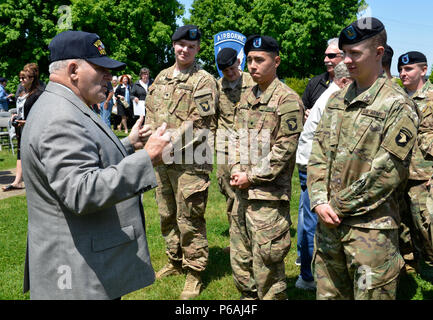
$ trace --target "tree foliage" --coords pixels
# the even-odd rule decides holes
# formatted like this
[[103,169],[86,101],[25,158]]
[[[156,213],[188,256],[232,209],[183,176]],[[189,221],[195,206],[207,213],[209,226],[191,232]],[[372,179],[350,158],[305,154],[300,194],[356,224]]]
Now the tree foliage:
[[10,85],[16,85],[18,81],[18,73],[26,63],[33,62],[38,63],[42,75],[47,77],[49,60],[48,44],[55,35],[64,30],[66,10],[61,10],[63,6],[69,6],[71,16],[70,29],[97,33],[101,38],[110,56],[127,63],[126,73],[137,74],[142,66],[147,66],[154,73],[158,72],[163,68],[173,62],[173,58],[170,38],[176,27],[176,18],[183,14],[183,6],[176,0],[154,1],[148,0],[0,0],[0,74],[12,80]]
[[213,35],[223,30],[235,30],[247,35],[256,34],[273,36],[279,43],[282,62],[279,68],[279,77],[297,77],[301,78],[323,72],[323,53],[330,38],[337,37],[342,29],[355,20],[359,9],[365,4],[364,0],[229,0],[193,0],[190,18],[184,22],[198,25],[204,33],[201,48],[200,58],[204,63],[204,68],[216,75],[216,69],[214,59]]

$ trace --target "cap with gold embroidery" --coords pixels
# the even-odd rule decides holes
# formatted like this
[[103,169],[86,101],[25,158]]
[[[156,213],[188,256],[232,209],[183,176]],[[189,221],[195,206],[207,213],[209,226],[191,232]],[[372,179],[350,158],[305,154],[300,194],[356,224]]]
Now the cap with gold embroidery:
[[73,31],[69,30],[60,33],[55,36],[49,44],[50,56],[50,62],[71,59],[82,59],[99,66],[114,70],[120,70],[125,68],[126,64],[112,59],[107,56],[107,53],[104,45],[97,34],[80,31]]

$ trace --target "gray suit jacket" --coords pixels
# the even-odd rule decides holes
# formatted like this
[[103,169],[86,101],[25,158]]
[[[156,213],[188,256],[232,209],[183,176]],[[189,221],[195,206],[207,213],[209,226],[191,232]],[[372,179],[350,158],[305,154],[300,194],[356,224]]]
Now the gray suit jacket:
[[24,291],[30,290],[30,299],[113,299],[151,284],[154,280],[154,273],[150,260],[145,232],[143,208],[141,202],[141,193],[155,187],[157,183],[151,161],[145,149],[135,152],[127,138],[120,141],[92,110],[83,103],[72,91],[57,83],[50,82],[31,110],[22,137],[21,154],[28,206],[28,236]]

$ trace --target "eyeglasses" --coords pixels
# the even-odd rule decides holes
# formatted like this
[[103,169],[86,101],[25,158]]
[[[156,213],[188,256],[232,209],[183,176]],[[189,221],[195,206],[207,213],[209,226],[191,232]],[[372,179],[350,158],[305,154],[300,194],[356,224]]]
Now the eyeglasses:
[[330,58],[328,59],[332,59],[337,58],[335,57],[342,55],[339,53],[325,53],[324,56]]

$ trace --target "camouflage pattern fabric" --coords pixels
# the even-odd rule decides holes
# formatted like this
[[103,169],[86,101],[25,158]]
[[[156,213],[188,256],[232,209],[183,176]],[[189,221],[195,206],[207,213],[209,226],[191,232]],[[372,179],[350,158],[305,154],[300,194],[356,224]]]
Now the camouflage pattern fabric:
[[[433,92],[430,92],[426,95],[428,96],[428,100],[425,111],[423,114],[423,119],[420,125],[419,134],[419,147],[423,154],[426,160],[433,161]],[[428,213],[430,217],[430,221],[433,221],[433,190],[432,185],[433,181],[431,176],[426,187],[429,194],[426,199],[426,208]]]
[[[316,300],[327,300],[331,299],[340,300],[395,300],[399,274],[404,262],[398,251],[398,229],[382,230],[352,227],[348,225],[341,225],[337,228],[328,228],[319,221],[315,236],[315,249],[312,263],[314,276],[317,282]],[[383,248],[383,250],[371,250],[372,247],[377,248]]]
[[[181,72],[174,76],[174,66],[160,72],[151,86],[146,101],[146,123],[151,125],[153,131],[165,121],[168,129],[172,132],[173,153],[181,153],[181,159],[172,163],[165,163],[156,168],[157,185],[156,196],[161,222],[161,230],[166,243],[166,252],[170,260],[178,261],[182,260],[183,267],[203,272],[208,262],[208,244],[206,236],[206,225],[204,217],[209,184],[209,174],[212,170],[212,154],[208,155],[210,161],[202,163],[195,158],[188,162],[189,156],[194,153],[203,143],[202,136],[198,135],[202,129],[209,129],[214,135],[216,128],[216,112],[218,97],[217,84],[215,79],[208,73],[200,68],[196,62],[188,70]],[[214,143],[208,139],[209,144]],[[187,132],[192,132],[190,137]]]
[[176,166],[158,166],[156,169],[156,176],[158,184],[156,191],[156,198],[160,215],[161,231],[166,243],[166,253],[169,259],[173,261],[182,261],[183,268],[189,268],[198,271],[202,271],[206,268],[208,260],[208,243],[206,233],[206,222],[204,217],[208,195],[208,187],[210,183],[208,175],[204,174],[189,173],[178,169]]
[[343,224],[372,229],[397,229],[400,224],[398,199],[396,191],[401,183],[407,179],[410,155],[417,136],[418,118],[412,101],[394,89],[394,85],[382,75],[369,89],[357,96],[355,83],[336,93],[330,98],[315,134],[311,155],[309,159],[307,185],[309,192],[312,211],[317,205],[329,203],[333,209],[343,220]]
[[[407,203],[406,207],[407,211],[401,213],[402,217],[407,216],[414,222],[408,224],[413,245],[414,257],[416,261],[421,258],[433,264],[433,246],[431,232],[431,219],[427,210],[426,205],[428,194],[427,186],[425,186],[430,178],[433,174],[433,161],[425,160],[417,142],[414,146],[409,169],[409,179],[404,198]],[[422,115],[428,111],[427,104],[429,100],[429,94],[433,94],[433,86],[430,81],[427,81],[424,86],[413,95],[412,98],[418,109],[419,114]]]
[[[242,96],[247,89],[251,88],[255,84],[249,73],[242,72],[240,77],[235,87],[232,88],[229,82],[223,77],[218,80],[219,98],[217,117],[218,119],[217,124],[218,131],[225,130],[230,133],[233,129],[235,110]],[[230,168],[228,160],[228,153],[229,143],[228,139],[224,139],[224,143],[222,145],[216,144],[216,150],[219,154],[218,159],[224,159],[224,163],[217,163],[217,178],[220,191],[226,198],[226,211],[229,223],[230,223],[230,213],[232,210],[235,194],[234,190],[230,185]]]
[[[336,251],[334,256],[324,254],[315,260],[316,267],[325,269],[317,273],[317,298],[339,298],[334,293],[336,287],[345,291],[340,298],[376,298],[375,294],[359,295],[350,276],[334,277],[334,264],[338,265],[337,272],[351,274],[345,255],[352,250],[352,258],[372,269],[382,266],[370,257],[394,255],[377,261],[389,262],[386,269],[392,270],[392,276],[384,276],[373,283],[389,284],[381,281],[398,276],[398,271],[404,264],[398,250],[398,228],[400,224],[398,195],[401,195],[401,184],[407,180],[409,173],[408,167],[412,149],[417,137],[418,119],[414,103],[395,88],[394,84],[381,75],[370,88],[358,95],[354,83],[331,96],[316,131],[308,166],[307,188],[309,192],[312,211],[319,204],[329,204],[342,220],[341,224],[334,230],[321,225],[316,244],[323,248]],[[362,250],[354,251],[350,248],[357,248],[352,243],[344,241],[344,235],[353,229],[371,233],[375,232],[391,237],[387,243],[385,239],[380,243],[373,237],[365,238],[367,246],[362,246]],[[382,286],[382,298],[395,297],[395,285],[390,287]],[[328,273],[328,280],[322,275]],[[394,245],[382,246],[386,243]]]
[[411,234],[417,254],[420,254],[423,259],[431,264],[433,263],[433,240],[432,233],[431,218],[426,205],[429,194],[429,189],[427,186],[427,181],[410,180],[408,183],[407,196],[410,206],[409,210],[413,223],[413,230],[411,230]]
[[[423,155],[417,144],[415,144],[411,160],[410,167],[410,173],[409,180],[420,180],[425,181],[429,180],[433,173],[433,161],[424,159]],[[424,115],[427,111],[427,105],[429,98],[429,93],[433,95],[433,84],[429,81],[427,81],[424,86],[413,95],[412,98],[416,104],[420,114]]]
[[291,242],[289,229],[291,224],[289,212],[289,201],[246,200],[238,190],[233,209],[230,230],[230,259],[233,272],[233,277],[236,287],[244,296],[257,297],[262,300],[280,300],[287,299],[286,288],[287,290],[284,259],[290,248]]
[[[235,116],[235,128],[237,132],[243,129],[250,129],[257,133],[261,138],[260,131],[269,130],[270,150],[266,153],[260,151],[257,163],[241,163],[239,145],[236,154],[238,160],[233,166],[231,172],[245,171],[251,184],[248,189],[237,190],[232,212],[232,220],[230,230],[230,248],[231,262],[235,283],[239,291],[246,296],[257,294],[258,298],[276,300],[287,298],[284,259],[290,247],[290,235],[289,231],[290,223],[289,204],[291,193],[291,181],[295,160],[297,144],[302,127],[303,111],[302,102],[296,93],[276,78],[260,96],[256,98],[258,86],[251,88],[242,98]],[[259,150],[265,150],[261,148],[262,140],[249,140],[259,143]],[[253,145],[249,144],[249,150]]]

